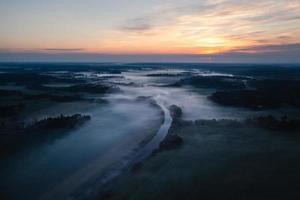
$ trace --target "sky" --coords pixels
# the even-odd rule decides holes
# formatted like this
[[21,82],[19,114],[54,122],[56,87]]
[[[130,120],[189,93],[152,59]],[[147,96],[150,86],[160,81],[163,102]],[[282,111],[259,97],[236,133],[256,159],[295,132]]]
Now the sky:
[[0,0],[0,61],[63,61],[104,62],[108,61],[127,62],[254,62],[277,62],[300,63],[300,0],[163,0],[28,0],[24,1],[16,0]]

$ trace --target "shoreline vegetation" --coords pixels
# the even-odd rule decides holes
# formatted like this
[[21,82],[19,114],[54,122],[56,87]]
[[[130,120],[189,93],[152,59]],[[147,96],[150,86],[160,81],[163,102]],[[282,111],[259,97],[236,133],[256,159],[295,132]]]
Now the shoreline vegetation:
[[176,134],[176,131],[181,128],[187,126],[203,126],[238,127],[243,127],[258,128],[271,131],[276,133],[284,132],[288,135],[298,136],[298,131],[300,131],[300,119],[290,119],[286,116],[282,116],[281,118],[277,118],[273,115],[261,116],[249,118],[243,120],[225,119],[218,119],[220,120],[212,119],[208,120],[202,119],[192,121],[184,120],[182,118],[182,110],[179,106],[175,105],[171,105],[169,108],[173,121],[167,135],[164,139],[160,144],[158,148],[153,151],[152,156],[156,155],[156,154],[161,152],[175,149],[180,147],[184,142],[183,138]]
[[183,79],[171,85],[171,86],[176,87],[180,87],[186,85],[190,85],[196,88],[206,88],[215,89],[216,91],[211,94],[208,98],[212,101],[221,105],[226,106],[240,107],[244,107],[255,110],[264,110],[276,108],[288,105],[289,106],[300,107],[300,80],[276,79],[268,78],[259,78],[255,77],[251,78],[243,76],[192,76],[192,77]]
[[[51,117],[43,119],[27,125],[24,123],[29,119],[25,118],[33,112],[47,110],[47,109],[60,104],[81,103],[79,102],[94,103],[106,103],[102,96],[107,93],[118,91],[118,87],[98,82],[90,82],[83,78],[76,78],[75,72],[70,74],[58,74],[56,76],[38,71],[14,70],[7,69],[9,72],[0,74],[0,84],[2,87],[0,90],[0,140],[1,156],[14,149],[17,149],[25,143],[29,144],[23,146],[29,146],[40,137],[44,139],[51,135],[60,135],[55,132],[68,132],[68,130],[78,127],[90,120],[90,115],[75,114],[71,116],[62,114],[57,117]],[[43,86],[48,84],[61,84],[60,87]],[[93,95],[91,97],[85,94]],[[40,132],[42,134],[36,134]]]
[[175,105],[171,105],[168,109],[170,110],[170,114],[172,118],[172,123],[170,128],[168,131],[168,133],[164,139],[160,142],[159,147],[152,152],[152,156],[153,156],[158,153],[169,150],[175,149],[180,147],[183,143],[183,140],[178,134],[177,135],[175,130],[176,130],[180,120],[181,120],[182,114],[182,109],[179,107]]
[[210,99],[220,104],[225,105],[237,106],[246,107],[254,109],[269,109],[283,106],[288,105],[296,107],[300,107],[300,81],[292,80],[279,80],[266,79],[262,80],[251,80],[248,84],[252,89],[237,90],[219,91],[216,92],[210,96]]
[[87,115],[76,114],[69,116],[65,116],[61,114],[60,116],[56,117],[49,117],[35,122],[28,125],[24,125],[24,123],[20,123],[8,122],[6,123],[2,122],[0,126],[1,135],[0,148],[0,156],[6,156],[15,151],[20,151],[24,147],[32,145],[38,141],[46,140],[45,141],[54,139],[57,137],[61,137],[61,135],[70,131],[83,125],[87,122],[91,120],[91,116]]

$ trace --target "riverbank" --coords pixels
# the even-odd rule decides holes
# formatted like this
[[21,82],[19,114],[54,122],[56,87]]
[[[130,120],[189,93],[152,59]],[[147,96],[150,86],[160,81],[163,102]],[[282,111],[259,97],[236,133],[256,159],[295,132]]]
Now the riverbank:
[[110,199],[114,200],[129,199],[143,199],[147,200],[162,199],[168,200],[185,199],[252,199],[282,199],[300,197],[297,185],[297,179],[300,175],[299,169],[300,165],[300,138],[290,133],[289,130],[277,132],[273,130],[242,123],[235,123],[231,120],[206,120],[195,123],[183,123],[172,130],[183,139],[183,144],[178,148],[173,148],[172,150],[162,151],[147,159],[135,170],[122,175],[113,185],[100,193],[100,199]]

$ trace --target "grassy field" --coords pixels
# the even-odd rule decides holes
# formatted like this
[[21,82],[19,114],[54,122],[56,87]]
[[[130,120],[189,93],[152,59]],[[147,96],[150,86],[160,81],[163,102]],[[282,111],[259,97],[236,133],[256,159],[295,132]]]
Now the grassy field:
[[138,170],[128,172],[117,180],[114,185],[103,192],[100,196],[107,199],[140,199],[147,200],[162,199],[166,200],[171,199],[262,199],[296,199],[300,197],[299,189],[300,165],[300,137],[294,133],[276,132],[244,125],[236,125],[217,122],[212,124],[196,125],[193,124],[177,129],[176,133],[182,137],[184,142],[182,146],[177,149],[162,152],[147,159]]

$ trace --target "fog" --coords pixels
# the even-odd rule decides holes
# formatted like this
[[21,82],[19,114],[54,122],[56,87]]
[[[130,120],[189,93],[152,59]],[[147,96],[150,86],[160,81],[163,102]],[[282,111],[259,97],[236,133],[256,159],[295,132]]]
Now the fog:
[[[82,127],[44,143],[38,143],[29,148],[2,162],[7,164],[2,166],[1,181],[0,185],[4,191],[14,194],[15,199],[21,199],[24,193],[29,199],[63,199],[69,196],[75,195],[74,191],[88,191],[96,185],[98,186],[119,174],[130,162],[145,158],[155,149],[168,132],[171,123],[171,119],[168,112],[168,107],[175,104],[183,109],[183,120],[210,119],[239,119],[258,114],[257,112],[246,109],[220,106],[212,102],[207,97],[215,90],[211,89],[198,89],[190,87],[172,87],[168,86],[185,77],[185,73],[207,75],[223,75],[232,76],[231,74],[213,73],[193,69],[185,70],[162,70],[144,69],[142,70],[125,70],[120,74],[116,75],[107,73],[103,74],[88,72],[76,73],[75,78],[83,78],[93,82],[101,80],[103,83],[112,84],[119,88],[119,91],[101,95],[93,95],[93,98],[106,100],[106,103],[89,102],[89,101],[66,103],[59,103],[41,110],[32,110],[23,116],[28,123],[51,116],[55,116],[59,113],[69,115],[77,113],[87,114],[91,116],[91,121]],[[137,97],[149,97],[156,102],[158,108],[152,106],[146,101],[137,101]],[[146,76],[153,73],[155,74],[166,73],[174,76]],[[67,75],[69,71],[52,73],[53,76]],[[58,83],[46,85],[50,87],[67,87]],[[163,125],[161,121],[161,110],[164,114]],[[84,97],[90,97],[86,93]]]

